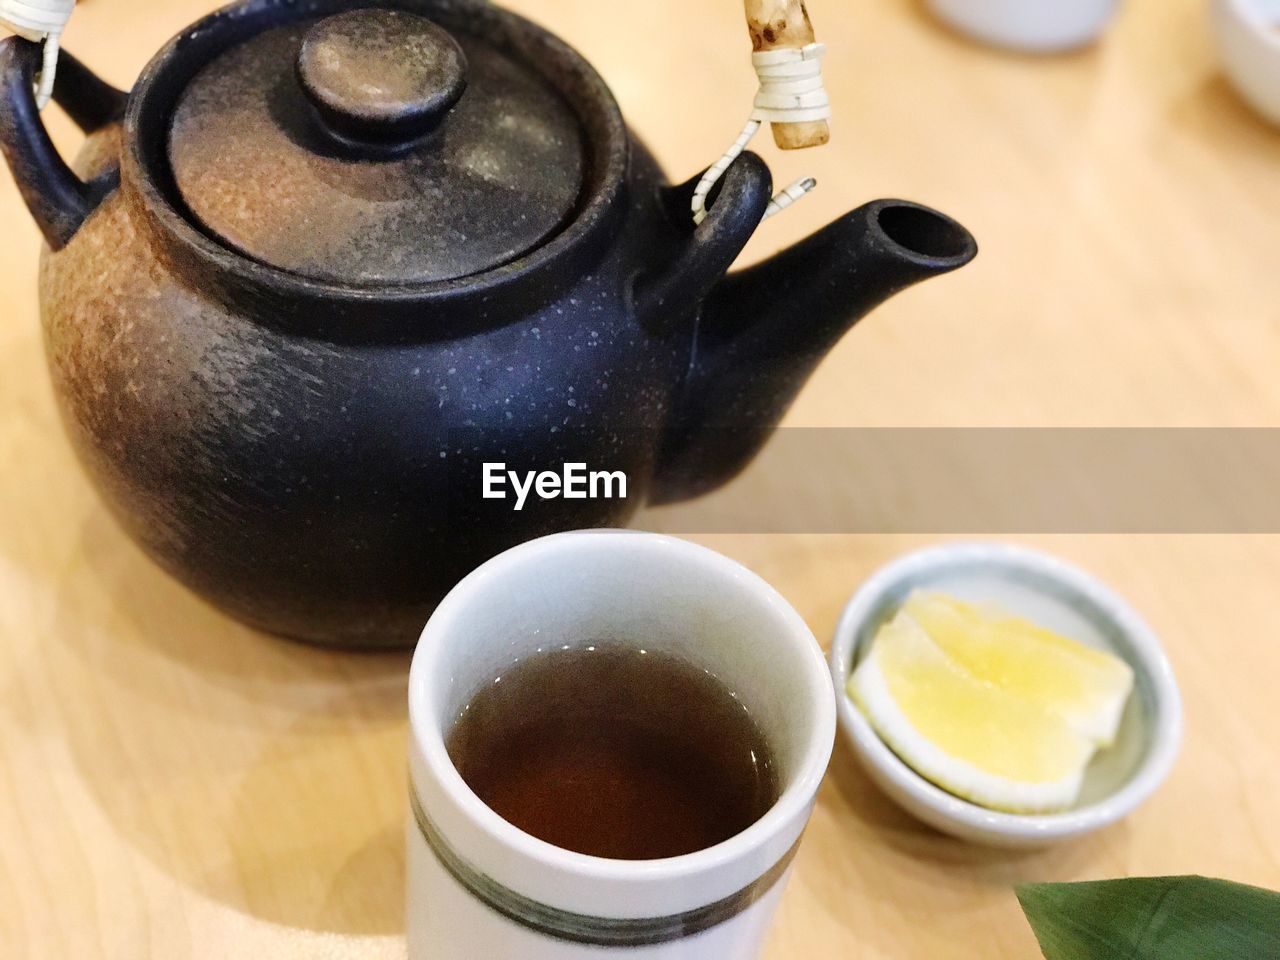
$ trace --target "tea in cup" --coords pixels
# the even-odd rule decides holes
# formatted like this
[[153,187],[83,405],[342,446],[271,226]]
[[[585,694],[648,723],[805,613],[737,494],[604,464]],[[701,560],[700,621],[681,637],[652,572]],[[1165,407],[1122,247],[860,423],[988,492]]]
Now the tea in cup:
[[713,551],[669,537],[624,531],[586,531],[543,538],[512,549],[472,572],[444,599],[422,634],[410,676],[411,723],[407,925],[410,960],[509,958],[552,960],[618,955],[652,960],[757,957],[832,751],[835,702],[820,649],[801,617],[763,579]]

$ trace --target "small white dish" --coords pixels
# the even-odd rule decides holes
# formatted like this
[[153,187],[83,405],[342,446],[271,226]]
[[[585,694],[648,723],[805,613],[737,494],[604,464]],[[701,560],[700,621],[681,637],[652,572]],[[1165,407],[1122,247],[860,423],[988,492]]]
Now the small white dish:
[[1117,0],[979,0],[928,0],[929,6],[938,17],[956,29],[986,43],[1025,52],[1050,53],[1079,47],[1097,38],[1112,19],[1118,5]]
[[1219,48],[1227,75],[1242,97],[1271,123],[1280,124],[1280,0],[1212,0],[1213,22]]
[[[1087,833],[1119,820],[1143,802],[1167,776],[1180,747],[1182,728],[1182,703],[1171,667],[1154,633],[1125,601],[1089,574],[1035,550],[1004,544],[973,543],[942,545],[911,553],[880,569],[859,588],[846,607],[836,629],[830,659],[841,729],[870,776],[888,795],[916,817],[938,829],[972,842],[1005,847],[1039,846]],[[1024,815],[989,810],[948,793],[917,774],[884,743],[844,690],[848,677],[883,622],[892,617],[910,592],[917,587],[939,589],[969,601],[992,602],[1074,639],[1116,653],[1134,668],[1135,684],[1114,746],[1096,755],[1087,771],[1078,804],[1066,812],[1044,815]]]

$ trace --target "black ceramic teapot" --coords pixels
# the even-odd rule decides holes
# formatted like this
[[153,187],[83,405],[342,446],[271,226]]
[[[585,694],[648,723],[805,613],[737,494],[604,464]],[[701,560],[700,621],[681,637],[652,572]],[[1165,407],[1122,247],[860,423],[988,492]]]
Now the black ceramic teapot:
[[[708,217],[695,229],[688,211],[694,182],[672,187],[626,127],[608,88],[578,53],[528,21],[481,0],[401,0],[369,6],[349,0],[246,0],[199,21],[160,50],[128,96],[108,86],[64,53],[54,98],[89,135],[74,172],[55,154],[32,99],[40,48],[19,38],[0,43],[0,144],[47,243],[39,279],[48,358],[65,423],[89,474],[124,527],[169,572],[231,614],[269,631],[321,643],[365,647],[411,644],[435,604],[460,576],[505,547],[554,530],[624,524],[642,503],[679,500],[725,483],[751,459],[821,357],[864,312],[913,282],[963,266],[977,251],[970,234],[951,219],[910,202],[874,201],[763,264],[725,277],[771,197],[771,176],[760,158],[746,153],[728,170]],[[533,499],[523,508],[481,495],[483,463],[535,470],[576,462],[626,474],[626,498]]]

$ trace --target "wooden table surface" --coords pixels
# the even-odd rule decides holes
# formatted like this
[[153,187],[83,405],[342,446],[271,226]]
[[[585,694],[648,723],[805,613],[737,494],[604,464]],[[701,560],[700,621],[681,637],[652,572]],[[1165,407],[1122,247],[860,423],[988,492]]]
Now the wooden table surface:
[[[1100,48],[1046,60],[996,54],[946,34],[911,0],[810,0],[820,37],[828,43],[835,139],[828,150],[785,156],[764,148],[781,181],[813,171],[821,191],[760,231],[747,256],[756,259],[873,195],[899,195],[935,204],[969,225],[984,248],[973,267],[903,295],[849,335],[819,370],[788,421],[795,425],[1280,426],[1280,134],[1257,121],[1228,89],[1215,64],[1201,0],[1130,0]],[[41,354],[34,286],[38,241],[10,179],[0,175],[0,425],[0,954],[7,958],[401,958],[406,656],[340,656],[277,641],[231,623],[158,572],[112,523],[79,471],[59,428]],[[767,953],[768,958],[1029,958],[1038,955],[1010,890],[1017,881],[1199,872],[1280,888],[1280,744],[1277,739],[1279,537],[1103,536],[1023,537],[1103,575],[1145,614],[1164,638],[1185,692],[1187,737],[1170,782],[1137,814],[1100,834],[1041,853],[990,852],[961,844],[916,825],[875,790],[840,743]],[[520,0],[514,5],[563,34],[601,68],[633,124],[681,178],[712,159],[738,129],[753,94],[738,0],[650,0],[645,27],[621,4],[587,0]],[[737,535],[700,538],[771,579],[826,642],[845,597],[872,569],[926,537]],[[211,5],[207,0],[90,0],[75,15],[65,45],[123,86],[163,41]],[[55,115],[56,141],[72,151],[77,136]]]

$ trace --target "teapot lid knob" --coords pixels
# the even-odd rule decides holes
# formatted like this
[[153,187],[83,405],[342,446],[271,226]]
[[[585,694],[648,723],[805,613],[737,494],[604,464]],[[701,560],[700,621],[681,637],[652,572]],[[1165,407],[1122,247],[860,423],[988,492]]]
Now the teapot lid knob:
[[399,10],[372,8],[345,12],[324,19],[308,31],[297,58],[297,73],[302,87],[331,133],[346,141],[391,146],[410,142],[432,130],[463,94],[466,87],[466,57],[461,47],[447,32],[422,17]]

